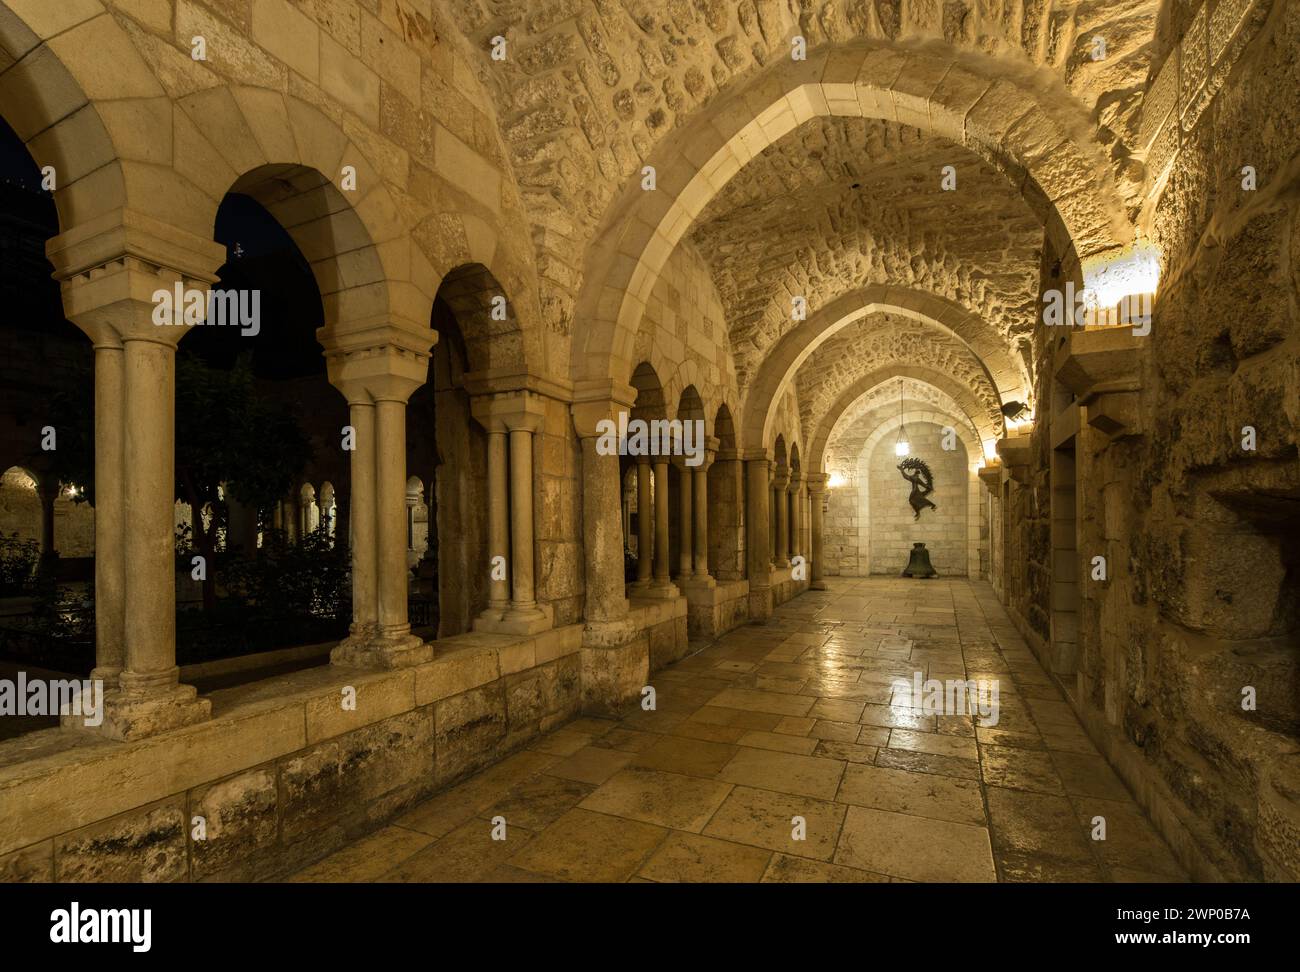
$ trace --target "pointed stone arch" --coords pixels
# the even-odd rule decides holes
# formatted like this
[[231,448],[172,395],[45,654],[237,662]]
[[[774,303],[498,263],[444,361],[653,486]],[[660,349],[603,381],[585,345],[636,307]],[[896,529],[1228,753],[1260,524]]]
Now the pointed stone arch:
[[719,189],[757,154],[802,123],[816,117],[840,115],[893,119],[938,134],[994,163],[1022,193],[1043,222],[1056,250],[1081,260],[1116,250],[1134,238],[1102,149],[1088,133],[1087,118],[1063,88],[1044,90],[1042,78],[1012,71],[992,57],[957,55],[949,49],[908,50],[890,43],[870,42],[823,49],[803,61],[783,61],[661,142],[652,160],[659,159],[657,189],[647,193],[631,182],[609,211],[612,215],[593,247],[576,316],[588,323],[585,342],[575,342],[573,377],[625,379],[638,326],[658,277],[674,248]]
[[1026,371],[989,325],[953,302],[928,293],[873,284],[855,293],[844,296],[814,313],[798,327],[784,335],[768,354],[746,393],[742,442],[751,449],[769,440],[778,404],[801,366],[828,338],[871,313],[887,311],[932,325],[962,341],[978,363],[988,384],[1000,400],[1026,400],[1031,387]]
[[842,392],[811,431],[808,468],[815,472],[824,472],[826,447],[838,419],[860,398],[882,383],[901,376],[923,381],[944,392],[962,407],[966,421],[975,427],[984,438],[981,454],[986,455],[998,437],[998,430],[985,418],[981,421],[983,411],[973,399],[971,392],[958,382],[936,370],[914,365],[896,365],[883,368],[863,376]]

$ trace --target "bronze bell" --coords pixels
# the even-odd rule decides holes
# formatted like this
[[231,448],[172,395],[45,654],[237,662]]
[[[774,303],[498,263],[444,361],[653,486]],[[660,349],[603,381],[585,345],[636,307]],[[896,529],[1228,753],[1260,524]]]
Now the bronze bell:
[[928,550],[923,542],[915,542],[910,552],[909,563],[902,572],[902,576],[924,579],[928,579],[937,576],[937,572],[931,564]]

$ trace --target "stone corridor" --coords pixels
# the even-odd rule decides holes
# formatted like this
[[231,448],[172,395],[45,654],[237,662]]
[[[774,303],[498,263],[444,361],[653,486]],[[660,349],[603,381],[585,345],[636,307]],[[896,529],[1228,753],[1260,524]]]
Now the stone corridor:
[[[0,0],[0,883],[250,883],[284,880],[823,880],[1288,883],[1300,880],[1300,30],[1300,0],[943,0]],[[998,685],[995,726],[927,695],[957,682]]]
[[[598,882],[1186,881],[1170,851],[1088,739],[1057,686],[1044,672],[985,583],[954,580],[831,579],[828,592],[807,592],[777,609],[770,624],[737,628],[654,676],[656,710],[633,705],[621,719],[578,718],[297,875],[294,880],[413,882]],[[971,716],[927,716],[894,681],[920,671],[926,678],[998,680],[1000,706],[997,727],[977,727]],[[1091,840],[1096,816],[1106,818],[1106,840]],[[806,840],[792,839],[792,818],[806,820]],[[505,839],[492,839],[504,817]]]

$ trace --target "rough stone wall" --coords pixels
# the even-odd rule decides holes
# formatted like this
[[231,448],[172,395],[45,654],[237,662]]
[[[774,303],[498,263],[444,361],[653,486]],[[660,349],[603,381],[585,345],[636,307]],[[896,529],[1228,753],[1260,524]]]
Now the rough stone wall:
[[[1042,230],[1026,203],[1001,174],[969,152],[945,139],[899,123],[871,119],[821,118],[798,127],[747,164],[706,207],[692,231],[692,239],[707,253],[722,297],[742,383],[753,373],[776,340],[793,328],[791,298],[802,295],[810,313],[872,282],[908,287],[961,301],[997,330],[1012,348],[1027,337],[1034,290],[1035,251]],[[953,190],[943,190],[939,173],[952,165],[957,181]],[[995,275],[978,272],[975,267],[999,266]],[[934,178],[918,184],[917,172],[934,173]]]
[[965,576],[968,571],[968,509],[969,467],[965,446],[958,441],[953,451],[942,450],[940,427],[925,423],[909,423],[904,427],[911,455],[926,461],[934,475],[935,491],[928,497],[939,508],[925,509],[915,521],[908,500],[911,489],[896,467],[900,459],[894,455],[894,436],[883,436],[860,464],[860,478],[867,481],[865,509],[859,515],[867,517],[871,574],[897,575],[907,565],[913,542],[926,542],[932,565],[943,576]]
[[[473,65],[484,85],[493,90],[510,154],[530,215],[539,269],[553,298],[544,306],[548,327],[567,334],[572,324],[570,309],[581,285],[585,247],[622,186],[648,161],[660,140],[692,119],[720,91],[733,89],[788,53],[792,35],[805,36],[810,53],[825,44],[868,38],[878,43],[934,41],[994,59],[1009,75],[1039,66],[1053,76],[1054,97],[1071,97],[1086,107],[1113,146],[1112,161],[1121,190],[1135,194],[1128,144],[1136,135],[1139,100],[1132,93],[1147,69],[1147,43],[1157,15],[1154,3],[1115,9],[1066,2],[1050,8],[1013,4],[1002,7],[965,3],[895,5],[865,2],[792,4],[706,0],[695,4],[592,0],[552,0],[546,3],[490,3],[486,0],[455,0],[444,14],[435,3],[435,23],[460,31],[479,54]],[[1090,36],[1104,30],[1110,52],[1103,69],[1088,58]],[[502,62],[486,57],[495,36],[506,37],[509,52]]]
[[[1104,748],[1165,830],[1206,875],[1293,880],[1300,876],[1300,782],[1296,644],[1300,636],[1300,532],[1300,317],[1297,313],[1300,161],[1300,3],[1277,2],[1249,44],[1230,44],[1241,18],[1255,24],[1269,5],[1218,1],[1179,6],[1183,84],[1172,123],[1177,150],[1150,214],[1149,234],[1164,253],[1160,288],[1141,365],[1142,401],[1138,435],[1113,442],[1083,424],[1076,440],[1080,560],[1105,555],[1110,575],[1105,582],[1082,581],[1076,704]],[[1045,582],[1049,555],[1045,502],[1033,504],[1035,486],[1046,496],[1048,449],[1044,403],[1058,401],[1049,382],[1042,386],[1030,485],[1011,487],[1006,588],[1012,604],[1034,633],[1047,638]],[[1242,187],[1246,164],[1257,172],[1257,189]],[[1046,364],[1055,341],[1039,340],[1040,363]],[[1255,429],[1255,449],[1242,448],[1245,427]],[[1258,696],[1255,710],[1242,708],[1247,688]],[[1026,554],[1027,574],[1017,574],[1019,550]]]

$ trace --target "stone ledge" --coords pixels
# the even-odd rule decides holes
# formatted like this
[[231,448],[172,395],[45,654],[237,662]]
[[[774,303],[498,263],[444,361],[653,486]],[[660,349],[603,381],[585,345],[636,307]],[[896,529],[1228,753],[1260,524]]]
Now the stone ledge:
[[[170,796],[458,694],[495,682],[506,675],[579,651],[582,626],[572,624],[531,638],[470,634],[433,642],[434,660],[418,666],[385,671],[351,670],[325,665],[211,693],[213,717],[208,721],[136,741],[116,742],[90,733],[61,729],[44,730],[0,743],[0,855]],[[348,686],[355,690],[356,709],[342,709],[343,692]],[[512,667],[526,657],[528,665]]]

